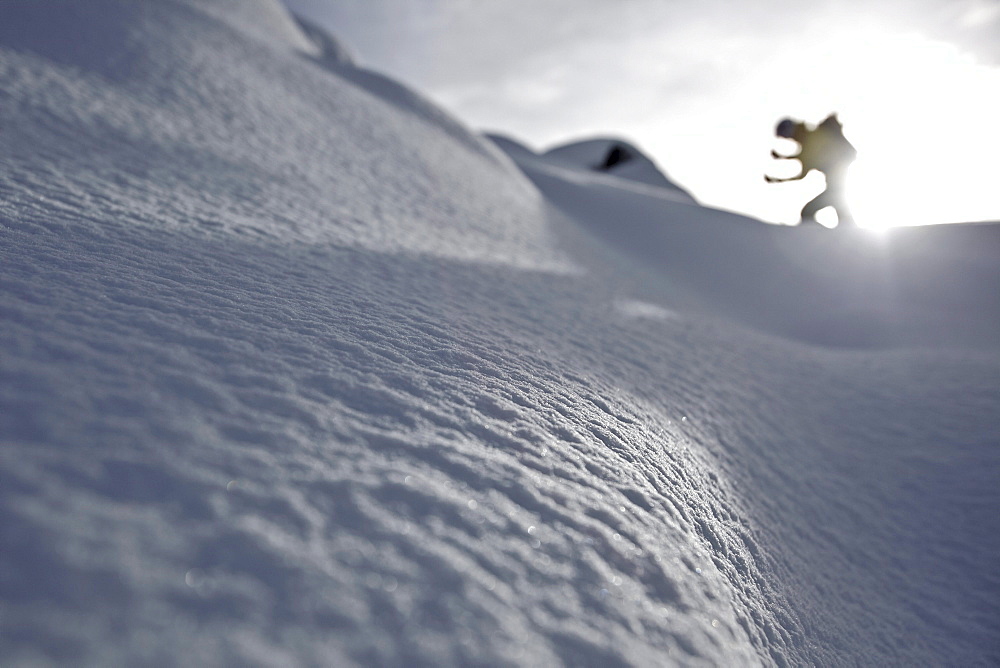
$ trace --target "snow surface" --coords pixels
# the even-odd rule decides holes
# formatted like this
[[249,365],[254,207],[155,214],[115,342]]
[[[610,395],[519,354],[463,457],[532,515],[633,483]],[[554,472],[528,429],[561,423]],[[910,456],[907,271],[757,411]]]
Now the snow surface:
[[1000,486],[1000,226],[991,224],[898,230],[884,236],[777,227],[700,206],[645,158],[599,171],[593,164],[611,140],[592,140],[539,155],[509,139],[481,137],[401,84],[357,67],[346,47],[267,0],[91,0],[75,3],[7,0],[0,7],[0,663],[4,665],[994,665],[1000,662]]

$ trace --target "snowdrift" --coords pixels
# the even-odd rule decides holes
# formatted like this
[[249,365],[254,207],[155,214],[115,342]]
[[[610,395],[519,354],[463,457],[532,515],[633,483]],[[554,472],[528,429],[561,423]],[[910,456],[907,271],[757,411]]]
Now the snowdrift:
[[0,5],[0,656],[3,665],[810,665],[987,665],[998,661],[997,577],[1000,372],[997,335],[997,232],[993,225],[902,231],[881,239],[780,228],[700,206],[630,143],[595,139],[539,155],[513,141],[479,136],[411,89],[361,68],[337,40],[266,0],[91,0],[75,3],[17,0]]

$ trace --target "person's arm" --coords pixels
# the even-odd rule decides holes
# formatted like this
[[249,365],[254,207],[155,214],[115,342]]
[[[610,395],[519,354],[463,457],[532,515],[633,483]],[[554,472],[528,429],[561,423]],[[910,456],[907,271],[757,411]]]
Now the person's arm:
[[783,178],[773,177],[769,175],[765,175],[765,180],[769,183],[777,183],[793,181],[800,180],[804,178],[809,171],[803,167],[800,172],[800,173],[794,176],[790,177]]
[[[804,165],[803,165],[799,174],[795,176],[786,178],[781,178],[765,175],[765,180],[770,183],[777,183],[804,179],[809,170],[805,169]],[[786,155],[781,154],[774,150],[771,151],[771,156],[777,159],[786,160],[795,159],[802,160],[802,149],[800,146],[798,151],[792,154]]]

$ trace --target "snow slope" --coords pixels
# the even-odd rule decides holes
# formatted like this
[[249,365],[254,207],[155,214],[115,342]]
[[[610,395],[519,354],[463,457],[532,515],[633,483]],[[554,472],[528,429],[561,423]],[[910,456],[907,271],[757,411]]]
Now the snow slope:
[[517,162],[552,204],[632,258],[644,260],[676,286],[681,284],[718,312],[756,328],[789,337],[833,346],[866,347],[922,343],[943,343],[994,349],[1000,341],[1000,291],[1000,224],[988,223],[899,228],[877,234],[864,230],[839,230],[835,234],[819,226],[792,228],[771,225],[739,215],[700,207],[689,195],[671,182],[644,156],[606,170],[597,166],[604,160],[594,150],[623,145],[613,140],[593,140],[550,150],[540,156],[509,138],[494,136],[493,140]]
[[7,665],[460,665],[988,665],[1000,661],[997,500],[1000,375],[996,225],[912,231],[877,240],[778,228],[699,206],[648,163],[592,170],[593,142],[539,156],[509,140],[481,138],[409,89],[356,66],[345,47],[266,0],[89,0],[79,4],[17,0],[0,5],[0,663]]

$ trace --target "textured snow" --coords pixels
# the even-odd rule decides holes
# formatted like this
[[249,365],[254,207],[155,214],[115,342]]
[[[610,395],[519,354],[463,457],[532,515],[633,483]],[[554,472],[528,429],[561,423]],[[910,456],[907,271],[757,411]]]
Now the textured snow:
[[337,39],[292,20],[276,2],[235,0],[39,2],[19,0],[0,5],[0,663],[4,665],[990,665],[1000,661],[998,498],[1000,383],[997,225],[901,230],[882,237],[781,228],[699,206],[650,162],[595,172],[588,151],[608,147],[599,139],[539,155],[511,140],[481,138],[410,89],[359,67]]

